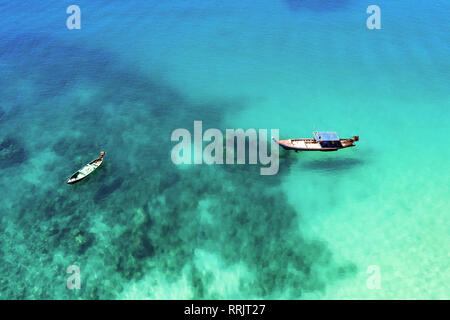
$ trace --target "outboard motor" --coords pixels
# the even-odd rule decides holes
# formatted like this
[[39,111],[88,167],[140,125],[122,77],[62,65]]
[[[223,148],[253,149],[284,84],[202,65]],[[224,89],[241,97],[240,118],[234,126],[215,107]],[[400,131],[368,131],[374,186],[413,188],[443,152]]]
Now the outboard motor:
[[354,136],[352,140],[355,141],[359,141],[359,136]]

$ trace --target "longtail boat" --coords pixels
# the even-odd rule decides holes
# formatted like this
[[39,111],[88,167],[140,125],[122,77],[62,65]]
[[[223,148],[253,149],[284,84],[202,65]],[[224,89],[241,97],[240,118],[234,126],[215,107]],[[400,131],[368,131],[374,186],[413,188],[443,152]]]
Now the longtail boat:
[[355,146],[354,142],[359,141],[359,136],[354,136],[348,139],[340,139],[336,132],[328,131],[314,131],[314,139],[291,139],[277,140],[272,137],[272,140],[278,144],[286,150],[303,151],[337,151],[337,150],[349,147],[353,147]]
[[67,184],[73,184],[78,182],[82,180],[92,173],[93,172],[101,165],[103,161],[103,157],[106,153],[102,151],[101,153],[100,151],[100,156],[96,159],[92,161],[87,164],[82,168],[74,173],[67,181]]

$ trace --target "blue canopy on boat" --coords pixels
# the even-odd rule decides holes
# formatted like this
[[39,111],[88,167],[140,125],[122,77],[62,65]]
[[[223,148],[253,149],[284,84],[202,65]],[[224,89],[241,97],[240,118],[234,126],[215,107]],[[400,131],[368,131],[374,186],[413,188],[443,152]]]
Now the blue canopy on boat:
[[336,132],[328,131],[316,131],[318,132],[314,132],[315,139],[320,142],[323,141],[338,141],[340,140]]

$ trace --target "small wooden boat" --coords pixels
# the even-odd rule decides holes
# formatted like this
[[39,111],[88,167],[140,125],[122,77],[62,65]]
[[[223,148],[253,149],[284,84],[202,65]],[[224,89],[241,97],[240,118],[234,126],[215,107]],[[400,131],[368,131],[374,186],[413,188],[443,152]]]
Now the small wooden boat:
[[78,182],[85,178],[90,174],[96,170],[102,163],[103,161],[103,157],[106,153],[102,151],[101,153],[100,151],[100,156],[96,159],[92,161],[76,172],[67,180],[67,184],[73,184]]
[[340,139],[336,132],[326,131],[317,131],[313,133],[315,138],[311,139],[293,139],[277,140],[272,137],[272,140],[278,144],[286,150],[303,151],[336,151],[344,148],[351,147],[355,146],[354,142],[359,140],[359,136],[355,136],[349,139]]

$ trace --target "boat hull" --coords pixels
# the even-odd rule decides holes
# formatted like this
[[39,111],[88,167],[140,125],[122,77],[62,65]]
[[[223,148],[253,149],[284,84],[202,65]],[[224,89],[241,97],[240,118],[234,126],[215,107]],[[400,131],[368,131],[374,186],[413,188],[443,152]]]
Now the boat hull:
[[336,146],[330,147],[323,147],[320,143],[313,139],[293,139],[277,140],[272,138],[274,142],[280,145],[283,149],[287,150],[300,151],[316,151],[327,152],[336,151],[341,149],[355,146],[352,139],[341,139],[335,142]]
[[91,174],[101,165],[103,161],[103,157],[100,157],[92,161],[79,170],[74,173],[67,181],[66,183],[69,184],[74,184],[79,182],[86,178]]

